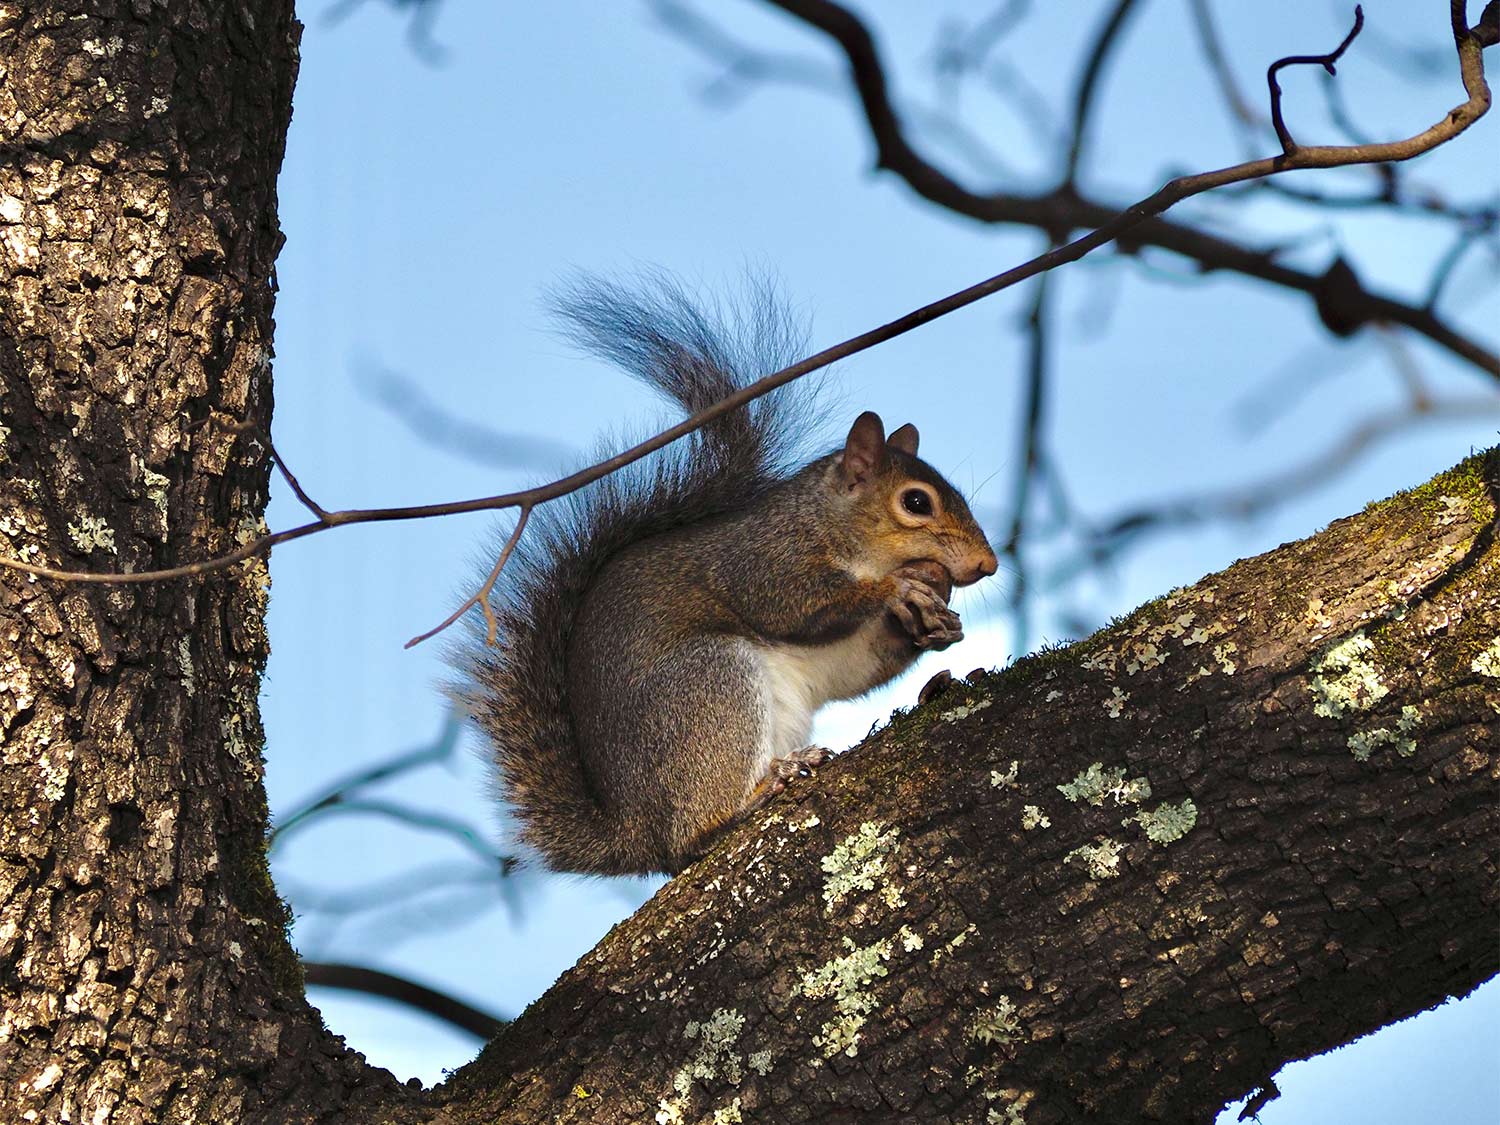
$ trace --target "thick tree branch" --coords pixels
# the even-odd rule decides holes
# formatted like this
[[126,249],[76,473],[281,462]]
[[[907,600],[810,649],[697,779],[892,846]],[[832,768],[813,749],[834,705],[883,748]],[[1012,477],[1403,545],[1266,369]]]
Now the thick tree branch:
[[746,824],[613,932],[440,1092],[448,1121],[682,1122],[739,1116],[762,1123],[946,1119],[954,1122],[1209,1121],[1224,1103],[1269,1084],[1275,1070],[1471,989],[1495,972],[1500,858],[1500,549],[1495,536],[1500,457],[1491,453],[1359,515],[1153,603],[1084,643],[947,687]]

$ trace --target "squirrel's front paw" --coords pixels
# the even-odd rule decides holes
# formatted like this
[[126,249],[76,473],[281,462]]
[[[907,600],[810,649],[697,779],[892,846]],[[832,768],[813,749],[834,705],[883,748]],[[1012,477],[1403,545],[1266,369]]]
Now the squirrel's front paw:
[[963,638],[961,621],[934,589],[924,582],[896,575],[897,592],[887,601],[887,608],[918,649],[940,651]]
[[926,585],[946,603],[952,595],[952,578],[948,571],[942,564],[932,560],[915,560],[897,568],[892,575],[899,579],[909,579]]

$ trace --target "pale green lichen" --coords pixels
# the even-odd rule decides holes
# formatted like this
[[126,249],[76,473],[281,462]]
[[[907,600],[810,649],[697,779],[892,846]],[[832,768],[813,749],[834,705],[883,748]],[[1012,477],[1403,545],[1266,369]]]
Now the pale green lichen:
[[1125,670],[1128,675],[1133,675],[1142,670],[1152,668],[1164,663],[1167,654],[1156,645],[1150,641],[1136,644],[1132,650],[1132,659],[1125,665]]
[[1389,693],[1389,689],[1382,681],[1379,671],[1369,658],[1375,646],[1360,630],[1329,648],[1310,665],[1313,676],[1308,685],[1315,700],[1314,713],[1322,717],[1341,718],[1348,712],[1367,710]]
[[189,637],[180,637],[177,643],[177,660],[185,691],[190,696],[195,695],[195,671],[191,656]]
[[1102,671],[1112,673],[1117,665],[1117,655],[1108,649],[1101,649],[1090,655],[1080,662],[1080,667],[1085,670],[1094,671]]
[[919,951],[923,946],[923,940],[921,936],[913,931],[907,925],[903,925],[897,930],[897,935],[901,940],[903,949],[908,952]]
[[930,964],[934,967],[938,965],[945,956],[950,956],[957,948],[965,943],[971,934],[977,931],[977,927],[971,922],[966,928],[958,933],[946,943],[934,952]]
[[1437,498],[1442,508],[1437,520],[1438,524],[1444,526],[1450,525],[1466,515],[1469,507],[1468,503],[1464,498],[1450,495],[1444,495]]
[[743,1077],[741,1062],[733,1048],[744,1026],[745,1017],[734,1009],[719,1008],[704,1022],[690,1021],[684,1029],[684,1038],[698,1041],[695,1051],[685,1064],[677,1070],[672,1079],[673,1096],[660,1100],[655,1118],[657,1125],[680,1125],[684,1121],[683,1112],[687,1105],[696,1080],[710,1081],[720,1079],[737,1086]]
[[145,467],[143,474],[147,498],[159,511],[164,518],[167,513],[167,489],[170,482],[168,477]]
[[1219,664],[1222,670],[1228,675],[1233,675],[1237,670],[1237,665],[1230,657],[1237,649],[1237,645],[1233,642],[1225,642],[1215,646],[1213,652],[1214,658]]
[[1009,1044],[1021,1036],[1021,1028],[1016,1008],[1007,995],[1001,994],[994,1005],[981,1011],[971,1023],[968,1029],[968,1036],[971,1040],[991,1044],[997,1043]]
[[887,881],[886,859],[894,852],[900,832],[879,822],[864,822],[857,831],[845,838],[820,863],[826,875],[823,893],[826,911],[830,911],[845,898],[857,890],[870,891],[875,889],[878,881],[882,886],[882,896],[891,907],[902,905],[899,891]]
[[1112,689],[1111,697],[1103,702],[1103,707],[1111,718],[1118,718],[1122,715],[1125,704],[1130,695],[1117,686]]
[[1064,859],[1065,864],[1081,859],[1092,878],[1101,879],[1116,877],[1119,873],[1119,863],[1123,850],[1123,845],[1106,836],[1099,836],[1093,844],[1082,845],[1070,852]]
[[990,776],[990,782],[993,787],[1007,789],[1015,787],[1018,776],[1019,760],[1012,760],[1006,771],[992,770]]
[[963,704],[941,713],[938,718],[943,721],[954,721],[964,719],[977,712],[991,706],[992,702],[990,698],[984,698],[975,702]]
[[[41,796],[48,802],[55,803],[61,800],[67,792],[67,784],[74,755],[72,744],[66,744],[61,753],[60,762],[56,756],[57,750],[51,746],[36,760],[42,780]],[[43,739],[44,746],[50,740]]]
[[[1035,1096],[1033,1092],[1008,1089],[994,1092],[1002,1100],[1000,1104],[988,1107],[984,1125],[1025,1125],[1025,1110]],[[990,1091],[985,1091],[986,1099],[993,1096]]]
[[1500,678],[1500,637],[1496,637],[1491,643],[1474,658],[1471,664],[1471,670],[1480,675],[1490,678]]
[[1033,805],[1027,805],[1023,807],[1022,822],[1023,829],[1028,831],[1038,828],[1046,828],[1051,826],[1051,822],[1039,806]]
[[242,767],[248,777],[258,777],[263,771],[262,746],[253,731],[253,719],[256,700],[251,691],[243,684],[235,684],[230,688],[228,705],[221,719],[221,733],[227,753]]
[[1196,824],[1198,811],[1193,801],[1189,798],[1175,804],[1165,803],[1150,811],[1142,809],[1131,819],[1144,829],[1149,840],[1153,843],[1167,845],[1185,836]]
[[890,959],[892,944],[890,938],[865,947],[857,947],[851,939],[845,938],[846,955],[832,959],[819,968],[805,973],[800,982],[801,992],[810,999],[834,998],[837,1016],[823,1024],[819,1034],[813,1037],[813,1043],[822,1049],[826,1059],[842,1053],[850,1057],[856,1057],[860,1032],[878,1003],[869,987],[875,980],[889,975],[884,963]]
[[1414,705],[1403,705],[1395,730],[1382,727],[1349,735],[1347,745],[1356,760],[1367,761],[1377,749],[1383,746],[1394,746],[1401,757],[1410,757],[1416,752],[1417,744],[1413,734],[1420,724],[1421,718],[1420,708]]
[[737,1095],[729,1105],[716,1109],[713,1114],[711,1120],[712,1125],[740,1125],[743,1121],[741,1110],[741,1100]]
[[750,1053],[747,1058],[747,1066],[761,1076],[768,1075],[772,1067],[772,1052],[768,1049]]
[[1144,776],[1126,780],[1124,767],[1103,768],[1102,763],[1095,762],[1069,782],[1055,787],[1071,802],[1084,801],[1093,806],[1101,806],[1107,798],[1113,798],[1117,804],[1139,803],[1150,797],[1152,792],[1149,782]]
[[96,549],[102,549],[113,552],[117,549],[113,529],[108,526],[102,518],[87,514],[82,516],[78,522],[70,522],[67,526],[68,533],[76,547],[83,553],[88,553]]

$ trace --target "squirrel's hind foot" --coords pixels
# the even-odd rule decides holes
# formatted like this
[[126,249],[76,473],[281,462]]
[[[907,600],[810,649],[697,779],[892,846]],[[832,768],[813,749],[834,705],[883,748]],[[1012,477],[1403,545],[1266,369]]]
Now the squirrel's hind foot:
[[808,773],[835,757],[833,752],[823,747],[808,746],[772,760],[764,775],[751,794],[741,814],[745,815],[759,808],[786,788],[789,779]]

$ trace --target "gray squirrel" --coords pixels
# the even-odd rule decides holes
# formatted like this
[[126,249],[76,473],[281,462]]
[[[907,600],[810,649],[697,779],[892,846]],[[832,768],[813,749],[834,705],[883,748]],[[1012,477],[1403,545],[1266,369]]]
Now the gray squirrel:
[[[816,422],[811,398],[793,383],[710,423],[686,440],[535,513],[493,605],[500,626],[495,646],[476,638],[459,655],[462,697],[494,749],[502,795],[514,806],[522,837],[555,870],[602,874],[677,872],[706,851],[722,830],[776,795],[790,778],[829,759],[830,751],[807,745],[813,714],[827,701],[859,696],[902,672],[924,651],[942,649],[962,638],[960,619],[946,604],[952,589],[996,572],[997,559],[961,494],[917,454],[918,432],[908,423],[887,436],[876,413],[860,414],[841,447],[797,468],[791,453]],[[764,291],[737,320],[705,312],[676,283],[657,277],[637,289],[601,279],[577,281],[553,302],[570,337],[694,413],[793,360],[798,334]]]

